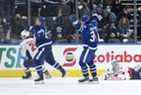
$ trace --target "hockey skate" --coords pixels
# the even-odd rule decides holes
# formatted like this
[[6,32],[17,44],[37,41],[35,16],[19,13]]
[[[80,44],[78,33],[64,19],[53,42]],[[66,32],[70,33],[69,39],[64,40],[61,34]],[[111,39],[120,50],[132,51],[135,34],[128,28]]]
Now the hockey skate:
[[31,71],[27,70],[25,70],[25,75],[21,77],[23,78],[21,79],[27,79],[31,78]]
[[64,70],[61,66],[59,69],[59,70],[61,73],[62,74],[61,77],[64,77],[66,74],[65,68]]
[[99,83],[98,77],[95,76],[95,77],[90,78],[89,80],[90,84],[91,82],[96,84]]
[[42,77],[40,77],[34,80],[35,82],[35,84],[44,84],[44,78]]
[[51,76],[48,70],[45,70],[44,75],[45,75],[45,79],[50,79],[51,77]]
[[89,81],[89,77],[86,77],[86,76],[78,80],[79,83],[84,83]]

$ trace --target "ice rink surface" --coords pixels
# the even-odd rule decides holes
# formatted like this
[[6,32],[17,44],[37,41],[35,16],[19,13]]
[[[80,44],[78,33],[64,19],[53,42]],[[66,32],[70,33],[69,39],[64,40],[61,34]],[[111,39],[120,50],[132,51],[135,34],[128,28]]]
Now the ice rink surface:
[[29,80],[15,79],[2,79],[4,78],[0,79],[0,95],[141,95],[141,81],[137,80],[139,81],[100,81],[100,83],[98,84],[81,84],[76,81],[79,79],[75,78],[54,78],[46,80],[45,79],[45,84],[40,85],[34,84],[33,80]]

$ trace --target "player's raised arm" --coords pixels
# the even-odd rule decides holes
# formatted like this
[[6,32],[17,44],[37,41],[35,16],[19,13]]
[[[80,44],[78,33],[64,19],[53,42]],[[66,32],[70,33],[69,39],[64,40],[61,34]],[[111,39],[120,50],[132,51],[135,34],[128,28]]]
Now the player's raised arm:
[[79,20],[77,19],[75,15],[71,15],[69,18],[69,19],[73,26],[76,30],[77,32],[81,32],[82,30],[81,24]]

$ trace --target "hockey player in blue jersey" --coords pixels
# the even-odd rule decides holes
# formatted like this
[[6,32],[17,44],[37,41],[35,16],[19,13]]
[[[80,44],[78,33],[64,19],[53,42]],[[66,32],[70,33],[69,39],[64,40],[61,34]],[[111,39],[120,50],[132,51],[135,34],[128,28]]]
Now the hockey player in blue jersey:
[[[87,16],[83,16],[82,18],[82,22],[80,24],[80,20],[79,22],[75,17],[76,16],[72,16],[71,15],[70,20],[77,31],[81,32],[82,36],[82,41],[84,48],[80,57],[79,65],[80,65],[83,75],[83,78],[79,80],[79,82],[92,81],[98,81],[96,70],[96,66],[93,61],[95,57],[95,53],[97,49],[98,38],[97,25],[95,21],[90,19],[89,16],[85,15]],[[90,69],[90,72],[92,76],[92,79],[89,78],[89,70],[87,69]]]
[[62,77],[64,77],[66,73],[65,71],[59,63],[55,61],[52,51],[52,47],[51,47],[53,43],[53,41],[51,39],[47,38],[47,36],[45,34],[46,29],[41,25],[41,22],[39,18],[38,17],[35,21],[34,25],[31,30],[33,36],[34,36],[38,50],[38,51],[33,60],[34,65],[35,64],[34,66],[36,69],[39,76],[40,77],[34,80],[36,81],[40,81],[44,80],[43,75],[43,70],[42,66],[44,63],[44,61],[48,62],[50,65],[57,69],[62,73]]
[[[20,58],[24,59],[23,65],[24,67],[24,72],[25,74],[21,77],[24,79],[28,79],[32,77],[31,70],[29,69],[33,67],[32,64],[33,66],[32,61],[32,60],[37,52],[38,50],[37,46],[36,48],[36,43],[34,37],[33,39],[29,31],[25,30],[24,29],[21,33],[22,42],[21,42],[19,46],[20,48],[20,53],[19,51],[20,57]],[[44,68],[43,72],[45,76],[45,78],[51,78],[51,76],[46,68]]]

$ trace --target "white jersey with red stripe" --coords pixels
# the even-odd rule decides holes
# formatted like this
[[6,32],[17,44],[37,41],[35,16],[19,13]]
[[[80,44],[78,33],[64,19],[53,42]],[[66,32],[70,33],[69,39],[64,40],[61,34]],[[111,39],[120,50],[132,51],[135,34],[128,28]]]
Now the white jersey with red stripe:
[[33,59],[36,54],[38,50],[36,46],[36,43],[34,39],[32,38],[27,38],[29,39],[24,39],[20,44],[21,51],[22,55],[26,55],[25,54],[27,50]]

